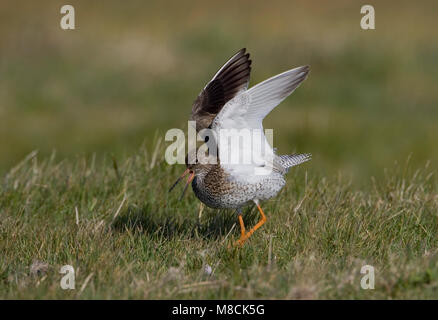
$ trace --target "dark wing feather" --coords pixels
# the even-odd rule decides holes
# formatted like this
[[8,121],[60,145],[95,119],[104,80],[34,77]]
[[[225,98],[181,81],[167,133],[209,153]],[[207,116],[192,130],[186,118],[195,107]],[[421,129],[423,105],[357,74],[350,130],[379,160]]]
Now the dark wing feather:
[[243,48],[227,61],[227,63],[217,72],[213,78],[205,87],[198,96],[193,105],[192,109],[191,120],[196,121],[196,130],[199,131],[210,126],[211,123],[215,117],[227,102],[233,98],[239,91],[248,87],[251,69],[251,61],[249,58],[249,53],[244,54],[247,49]]

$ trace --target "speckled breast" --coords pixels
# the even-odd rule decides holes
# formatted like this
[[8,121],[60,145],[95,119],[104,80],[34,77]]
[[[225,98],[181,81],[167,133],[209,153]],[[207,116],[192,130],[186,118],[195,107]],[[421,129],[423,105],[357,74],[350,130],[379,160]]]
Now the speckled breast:
[[266,200],[276,196],[279,191],[285,186],[285,178],[280,173],[274,173],[270,175],[261,177],[255,183],[249,183],[242,181],[235,180],[229,181],[225,179],[216,183],[206,183],[205,179],[198,177],[195,178],[192,183],[192,187],[195,194],[203,203],[212,208],[239,208],[248,204],[255,199],[262,200]]

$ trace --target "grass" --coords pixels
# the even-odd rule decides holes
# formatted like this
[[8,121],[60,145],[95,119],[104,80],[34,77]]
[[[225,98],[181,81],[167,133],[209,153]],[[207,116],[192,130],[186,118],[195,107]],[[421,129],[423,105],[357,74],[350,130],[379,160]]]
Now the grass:
[[[407,163],[386,170],[383,179],[372,179],[358,191],[343,174],[325,177],[314,172],[311,162],[289,173],[287,185],[278,197],[262,204],[268,218],[267,224],[253,235],[242,249],[228,246],[240,236],[233,211],[219,211],[202,207],[192,192],[178,203],[178,192],[170,194],[166,191],[181,168],[168,166],[158,155],[163,153],[163,147],[158,142],[152,153],[142,149],[120,164],[110,157],[98,164],[94,157],[78,157],[74,161],[57,159],[55,155],[41,159],[33,153],[2,177],[0,192],[0,249],[2,256],[0,263],[0,298],[79,299],[97,298],[184,299],[195,298],[238,299],[254,298],[281,299],[312,298],[319,299],[438,299],[438,197],[436,177],[428,166],[415,170]],[[76,290],[65,291],[60,288],[60,267],[67,264],[74,266],[76,273]],[[360,268],[367,264],[375,267],[375,290],[362,290]],[[243,215],[247,225],[254,225],[259,217],[255,208],[248,208]],[[38,268],[37,261],[45,268]]]

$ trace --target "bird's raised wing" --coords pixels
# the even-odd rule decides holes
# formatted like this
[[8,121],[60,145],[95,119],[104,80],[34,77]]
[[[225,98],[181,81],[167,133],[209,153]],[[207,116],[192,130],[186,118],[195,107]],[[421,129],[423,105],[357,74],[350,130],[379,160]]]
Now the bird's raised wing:
[[208,84],[204,88],[198,96],[192,107],[191,120],[196,121],[196,127],[197,131],[209,127],[213,120],[227,102],[236,96],[237,93],[247,89],[249,81],[251,69],[251,61],[249,58],[249,53],[244,54],[247,49],[243,48],[228,60],[219,70]]
[[[309,66],[303,66],[282,73],[266,80],[249,89],[240,93],[226,104],[213,121],[212,127],[220,137],[222,129],[235,130],[248,129],[253,132],[256,128],[261,134],[260,142],[253,139],[251,146],[247,143],[241,144],[237,147],[220,138],[219,140],[219,155],[223,154],[224,148],[228,149],[226,155],[239,154],[251,154],[253,167],[273,166],[272,162],[274,154],[274,151],[267,141],[263,131],[262,121],[272,110],[294,91],[307,76],[309,71]],[[246,170],[254,170],[248,165],[242,166],[233,163],[229,165],[223,164],[229,171],[239,171],[245,174],[250,173]]]

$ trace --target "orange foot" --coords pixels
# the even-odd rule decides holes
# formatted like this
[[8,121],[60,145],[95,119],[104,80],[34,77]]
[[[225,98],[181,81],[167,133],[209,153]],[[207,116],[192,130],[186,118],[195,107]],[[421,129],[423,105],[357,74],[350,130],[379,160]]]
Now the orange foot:
[[261,219],[249,232],[245,232],[245,228],[242,216],[240,213],[238,217],[241,229],[241,236],[240,238],[234,245],[242,247],[246,240],[258,229],[267,221],[266,217],[263,211],[259,205],[257,201],[256,204],[260,213],[262,218]]

